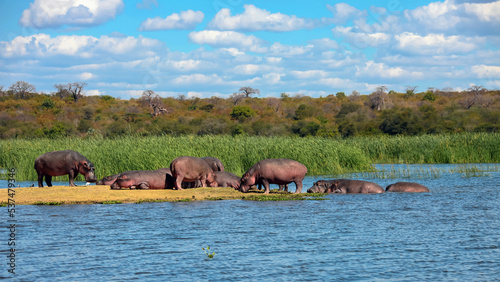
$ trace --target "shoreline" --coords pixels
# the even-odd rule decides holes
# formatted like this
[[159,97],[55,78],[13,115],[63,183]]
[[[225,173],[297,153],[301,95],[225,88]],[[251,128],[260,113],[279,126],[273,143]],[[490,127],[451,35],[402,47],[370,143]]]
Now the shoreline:
[[[74,187],[64,186],[56,186],[39,188],[37,187],[22,187],[7,189],[0,196],[0,206],[7,206],[8,200],[15,200],[14,205],[59,205],[82,204],[113,204],[132,203],[155,202],[178,202],[222,200],[303,200],[308,197],[323,197],[316,194],[309,194],[305,193],[297,194],[282,192],[275,190],[271,190],[270,194],[266,195],[262,191],[252,190],[248,193],[243,193],[232,188],[228,187],[221,187],[191,188],[178,191],[170,189],[146,190],[111,190],[109,185],[91,185]],[[10,196],[9,195],[12,191],[16,192]]]

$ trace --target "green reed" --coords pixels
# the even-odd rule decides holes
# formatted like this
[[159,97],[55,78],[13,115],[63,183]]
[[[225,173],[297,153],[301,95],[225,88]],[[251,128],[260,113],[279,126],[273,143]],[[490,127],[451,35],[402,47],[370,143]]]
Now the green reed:
[[[491,163],[500,162],[500,134],[470,133],[454,135],[431,135],[411,137],[390,137],[384,136],[341,139],[284,137],[228,136],[151,136],[145,137],[131,136],[114,139],[92,138],[74,138],[22,140],[18,139],[0,140],[0,168],[16,167],[16,180],[36,180],[37,176],[33,166],[37,156],[50,151],[71,149],[80,152],[96,165],[97,178],[123,171],[130,170],[156,169],[168,166],[173,159],[179,156],[193,156],[197,157],[212,156],[221,159],[227,170],[240,176],[253,165],[262,159],[277,158],[287,158],[296,160],[304,164],[308,169],[308,175],[336,175],[349,172],[360,172],[375,173],[371,163],[413,163],[417,164],[440,163]],[[399,171],[393,174],[410,175],[409,172]],[[66,176],[53,179],[61,181],[66,180]]]

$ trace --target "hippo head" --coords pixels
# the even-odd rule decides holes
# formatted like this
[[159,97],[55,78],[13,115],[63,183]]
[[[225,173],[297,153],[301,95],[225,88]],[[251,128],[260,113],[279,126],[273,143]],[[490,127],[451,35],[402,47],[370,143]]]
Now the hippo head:
[[240,181],[241,185],[240,184],[239,190],[242,192],[248,192],[251,186],[255,184],[255,178],[254,176],[252,177],[247,171],[242,177]]
[[95,169],[94,165],[90,162],[86,160],[84,160],[80,162],[80,164],[78,172],[84,175],[86,181],[89,182],[96,182],[97,180],[95,173]]
[[217,184],[216,178],[217,178],[215,174],[211,172],[207,175],[206,182],[209,187],[218,187],[218,182]]
[[345,188],[343,191],[340,185],[339,186],[340,182],[337,180],[335,180],[332,184],[326,191],[326,193],[345,193]]
[[127,175],[125,174],[121,174],[116,180],[112,185],[111,183],[111,189],[120,189],[123,187],[127,187],[129,188],[135,185],[136,184],[134,180]]
[[324,193],[327,191],[328,187],[327,183],[323,180],[318,180],[320,181],[315,182],[312,187],[307,190],[308,193]]

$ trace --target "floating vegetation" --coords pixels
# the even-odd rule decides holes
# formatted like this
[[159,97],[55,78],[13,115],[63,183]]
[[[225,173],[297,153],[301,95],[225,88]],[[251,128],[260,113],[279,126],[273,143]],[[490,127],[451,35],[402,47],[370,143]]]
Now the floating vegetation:
[[204,248],[201,249],[205,252],[205,253],[209,259],[212,259],[215,255],[217,253],[213,252],[210,252],[210,248],[208,245],[206,249]]
[[152,203],[165,202],[169,201],[166,199],[141,199],[135,202],[136,204],[147,203]]

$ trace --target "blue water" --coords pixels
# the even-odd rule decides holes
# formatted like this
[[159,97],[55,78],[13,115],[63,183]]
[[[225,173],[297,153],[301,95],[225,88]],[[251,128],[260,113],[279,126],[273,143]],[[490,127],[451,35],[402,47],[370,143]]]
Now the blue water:
[[[405,281],[488,281],[500,279],[500,172],[487,172],[481,177],[465,177],[459,173],[443,173],[440,178],[396,179],[369,179],[383,186],[399,181],[414,181],[428,186],[432,192],[414,194],[392,193],[369,195],[328,195],[326,201],[257,202],[235,200],[176,203],[155,203],[102,205],[18,206],[16,216],[18,226],[16,230],[16,276],[6,272],[8,229],[2,228],[0,236],[5,242],[2,247],[0,277],[10,277],[30,281],[59,279],[64,281],[113,280],[137,279],[171,281],[229,280],[242,281],[388,280]],[[317,180],[329,177],[306,177],[303,192]],[[207,257],[201,248],[209,246],[216,254],[212,260]],[[6,207],[3,217],[7,218]]]

